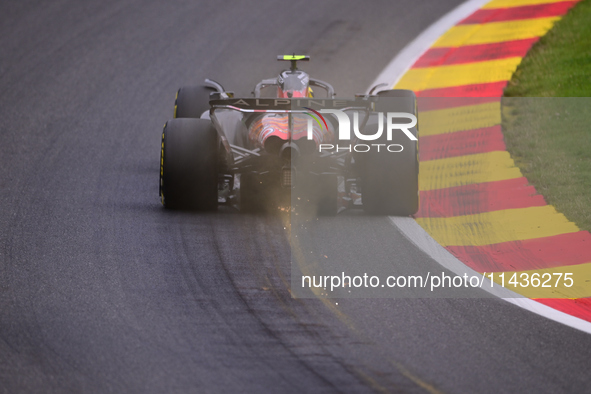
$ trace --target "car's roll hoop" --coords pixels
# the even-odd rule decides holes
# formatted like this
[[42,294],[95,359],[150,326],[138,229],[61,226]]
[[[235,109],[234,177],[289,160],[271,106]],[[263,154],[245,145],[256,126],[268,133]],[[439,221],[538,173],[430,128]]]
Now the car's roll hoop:
[[292,55],[281,55],[277,56],[277,60],[280,61],[290,61],[291,65],[290,70],[292,71],[296,71],[297,69],[297,62],[300,61],[310,61],[310,56],[306,55],[295,55],[295,53]]

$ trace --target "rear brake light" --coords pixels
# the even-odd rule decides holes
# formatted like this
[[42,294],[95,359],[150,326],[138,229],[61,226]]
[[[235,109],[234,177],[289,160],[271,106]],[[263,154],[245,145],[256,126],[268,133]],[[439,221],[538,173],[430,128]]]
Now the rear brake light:
[[291,187],[292,185],[292,176],[291,169],[289,168],[285,168],[282,170],[282,174],[281,183],[283,187]]

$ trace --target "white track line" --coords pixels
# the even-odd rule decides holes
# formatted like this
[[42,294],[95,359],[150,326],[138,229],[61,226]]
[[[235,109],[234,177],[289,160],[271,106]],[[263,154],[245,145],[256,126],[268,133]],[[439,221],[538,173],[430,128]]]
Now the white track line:
[[[370,88],[380,83],[387,83],[390,87],[394,86],[397,82],[419,57],[428,50],[435,41],[444,33],[460,21],[491,0],[469,0],[457,7],[434,23],[409,44],[391,61],[370,86]],[[471,275],[481,275],[465,265],[440,245],[412,218],[396,217],[390,217],[391,223],[406,237],[420,249],[444,267],[459,275],[467,274]],[[492,289],[488,288],[485,290],[512,304],[549,319],[591,334],[591,323],[524,297],[505,288],[496,287]]]
[[[414,219],[405,217],[390,217],[391,221],[394,225],[401,233],[421,250],[445,268],[462,277],[465,273],[469,276],[483,276],[465,265],[432,238]],[[527,310],[547,318],[587,333],[591,333],[591,323],[547,306],[518,294],[506,288],[502,288],[498,286],[491,288],[485,285],[482,289],[508,302]]]

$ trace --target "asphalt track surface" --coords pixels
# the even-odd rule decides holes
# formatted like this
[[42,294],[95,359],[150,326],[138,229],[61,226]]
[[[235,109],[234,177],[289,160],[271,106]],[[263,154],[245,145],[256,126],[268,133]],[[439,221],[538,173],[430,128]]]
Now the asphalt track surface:
[[[580,392],[588,390],[591,337],[498,300],[366,299],[329,301],[291,298],[289,291],[290,252],[281,217],[244,215],[224,206],[216,215],[164,211],[158,202],[157,179],[161,125],[171,116],[175,89],[211,76],[239,94],[248,94],[257,81],[274,75],[280,68],[273,59],[278,53],[305,52],[313,57],[305,70],[334,84],[340,96],[362,91],[403,46],[460,1],[408,1],[394,2],[232,2],[223,10],[217,2],[170,1],[166,2],[101,1],[2,2],[0,6],[0,334],[0,390],[7,392],[368,392],[382,389],[392,392]],[[358,231],[360,239],[379,233],[390,241],[381,248],[366,248],[366,258],[390,258],[393,264],[438,267],[383,218],[362,218]],[[347,215],[333,220],[351,220]]]

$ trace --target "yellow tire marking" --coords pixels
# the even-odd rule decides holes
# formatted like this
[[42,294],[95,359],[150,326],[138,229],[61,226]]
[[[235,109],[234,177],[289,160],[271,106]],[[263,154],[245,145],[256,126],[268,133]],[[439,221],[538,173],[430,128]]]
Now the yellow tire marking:
[[400,80],[394,88],[401,89],[420,90],[449,87],[473,84],[482,84],[509,80],[522,59],[518,57],[511,58],[456,65],[420,68],[416,69],[410,69]]
[[478,183],[497,181],[522,177],[520,170],[515,165],[508,152],[504,151],[495,151],[492,152],[426,161],[420,162],[419,180],[420,190],[431,190]]
[[544,35],[560,17],[541,18],[503,22],[493,22],[485,24],[463,25],[459,25],[455,26],[449,30],[436,41],[432,48],[441,47],[456,47],[469,45],[486,44],[532,38]]
[[524,240],[551,236],[579,231],[578,227],[563,215],[557,212],[553,206],[547,205],[543,206],[505,210],[469,215],[445,218],[418,218],[417,222],[439,243],[444,246],[479,246],[519,240]]
[[427,136],[466,130],[488,127],[501,124],[501,107],[500,102],[496,102],[457,107],[447,109],[419,112],[420,132],[421,136]]

